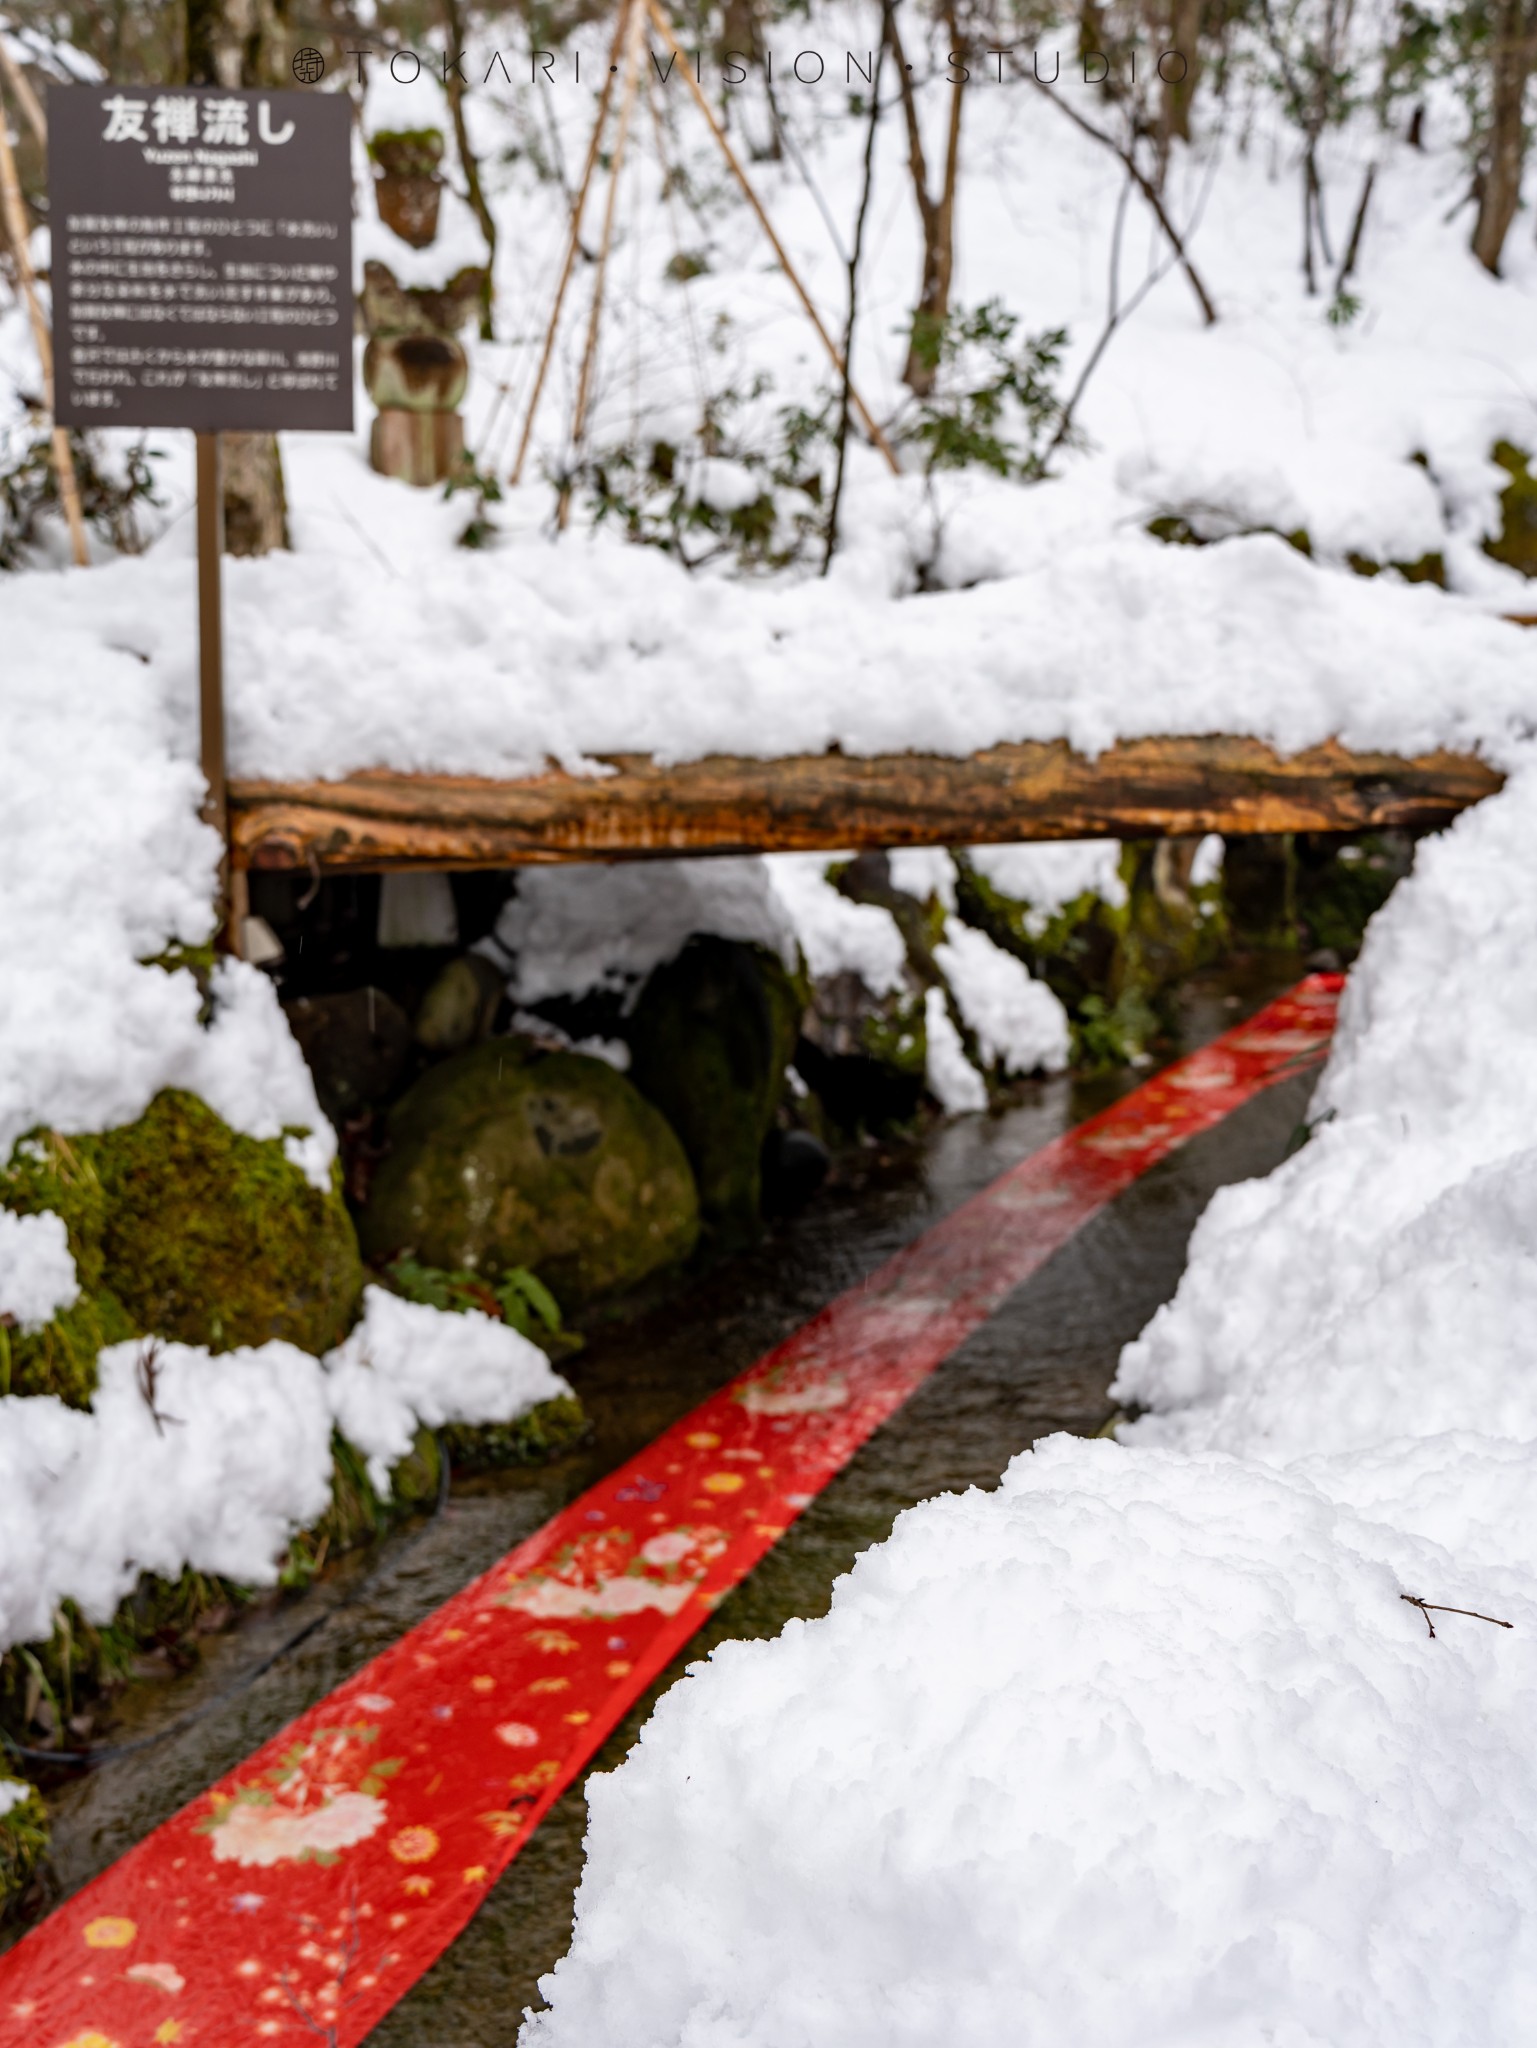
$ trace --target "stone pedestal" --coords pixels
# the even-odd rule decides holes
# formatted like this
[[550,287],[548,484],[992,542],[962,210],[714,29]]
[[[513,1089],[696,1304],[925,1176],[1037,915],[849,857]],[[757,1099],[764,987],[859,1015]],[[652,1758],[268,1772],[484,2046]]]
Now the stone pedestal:
[[464,451],[464,428],[462,415],[456,411],[423,411],[387,406],[378,412],[371,427],[370,462],[375,471],[419,487],[443,483],[458,465]]

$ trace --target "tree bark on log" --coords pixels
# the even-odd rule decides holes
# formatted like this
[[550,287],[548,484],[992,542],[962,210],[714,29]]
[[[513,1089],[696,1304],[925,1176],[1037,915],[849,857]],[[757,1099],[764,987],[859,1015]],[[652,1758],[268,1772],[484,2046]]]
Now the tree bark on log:
[[1438,826],[1502,786],[1501,774],[1476,758],[1442,752],[1411,758],[1349,752],[1334,741],[1287,758],[1253,739],[1202,736],[1126,741],[1089,760],[1059,741],[998,746],[964,758],[906,754],[858,758],[835,753],[768,760],[723,756],[667,767],[635,754],[609,757],[607,775],[573,776],[558,770],[510,781],[374,770],[335,782],[292,785],[246,781],[230,785],[232,843],[237,865],[292,871],[486,868],[619,857],[1120,837]]

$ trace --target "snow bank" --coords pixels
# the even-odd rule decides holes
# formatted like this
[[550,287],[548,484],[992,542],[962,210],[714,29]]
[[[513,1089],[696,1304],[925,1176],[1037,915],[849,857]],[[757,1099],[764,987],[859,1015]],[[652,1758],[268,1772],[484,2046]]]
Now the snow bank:
[[[294,1529],[320,1516],[330,1496],[330,1416],[320,1362],[282,1342],[211,1357],[200,1348],[131,1342],[110,1347],[100,1355],[98,1389],[89,1413],[71,1409],[51,1396],[0,1400],[0,1647],[49,1635],[59,1601],[72,1597],[92,1622],[103,1623],[145,1570],[174,1578],[186,1564],[250,1584],[272,1584],[279,1554]],[[153,1357],[153,1386],[141,1361]]]
[[653,968],[675,957],[693,933],[707,933],[766,946],[792,967],[796,958],[794,933],[760,858],[725,858],[527,868],[520,873],[517,892],[500,915],[490,954],[511,961],[509,988],[515,1002],[525,1004],[602,989],[635,991]]
[[1115,1394],[1153,1407],[1114,1444],[1052,1438],[1013,1463],[997,1492],[945,1496],[914,1509],[839,1582],[826,1620],[790,1624],[774,1643],[727,1643],[668,1693],[622,1768],[591,1782],[588,1856],[570,1953],[541,1984],[551,2008],[526,2022],[524,2048],[900,2048],[903,2043],[1093,2042],[1096,2048],[1276,2043],[1291,2048],[1446,2048],[1527,2040],[1537,1999],[1537,1770],[1528,1735],[1537,1695],[1537,1085],[1530,1020],[1537,1011],[1537,755],[1526,753],[1502,793],[1419,847],[1414,871],[1376,918],[1350,980],[1310,1142],[1270,1178],[1222,1191],[1199,1224],[1180,1291],[1123,1356]]
[[956,876],[954,860],[945,847],[904,847],[892,850],[888,857],[890,878],[894,887],[924,903],[934,897],[946,911],[953,912],[956,907]]
[[952,990],[965,1023],[974,1034],[985,1065],[1001,1065],[1008,1073],[1061,1072],[1069,1062],[1072,1035],[1065,1007],[1045,983],[1034,979],[1022,961],[999,947],[983,933],[951,917],[946,922],[944,939],[934,950],[934,959]]
[[447,1315],[372,1286],[365,1289],[363,1317],[341,1346],[327,1356],[327,1395],[338,1430],[367,1457],[370,1480],[380,1492],[388,1492],[388,1468],[407,1454],[418,1425],[436,1427],[449,1423],[507,1423],[528,1412],[534,1405],[572,1391],[536,1345],[500,1321],[475,1310]]
[[[541,1985],[553,2008],[525,2024],[524,2048],[925,2048],[940,2039],[968,2048],[1036,2040],[1124,2048],[1202,2043],[1424,2048],[1525,2039],[1537,1978],[1537,1771],[1528,1734],[1537,1702],[1536,1451],[1520,1455],[1527,1506],[1500,1534],[1506,1565],[1475,1569],[1436,1541],[1395,1526],[1396,1497],[1357,1513],[1299,1473],[1266,1475],[1230,1458],[1144,1452],[1056,1437],[1015,1461],[997,1492],[945,1496],[913,1510],[839,1582],[825,1620],[790,1624],[775,1643],[727,1643],[665,1696],[622,1770],[590,1780],[588,1853],[571,1953]],[[1515,1629],[1440,1615],[1434,1641],[1403,1592],[1495,1613]],[[1438,1468],[1462,1488],[1480,1461],[1454,1446]]]
[[1114,908],[1124,905],[1128,895],[1120,872],[1121,842],[1107,839],[975,846],[968,850],[972,866],[1002,894],[1030,906],[1025,923],[1033,936],[1041,936],[1052,916],[1084,894],[1095,895]]
[[[431,560],[433,600],[358,552],[351,529],[317,521],[301,552],[227,564],[230,747],[234,774],[310,780],[378,765],[469,774],[522,774],[633,750],[671,763],[715,752],[760,757],[797,753],[967,752],[1003,741],[1064,738],[1092,754],[1121,736],[1218,731],[1253,734],[1290,751],[1337,736],[1349,746],[1415,752],[1440,744],[1472,749],[1537,717],[1529,640],[1466,599],[1317,566],[1272,536],[1239,537],[1206,549],[1174,548],[1091,521],[1075,535],[1071,501],[1088,487],[1070,480],[1041,487],[1041,529],[1024,538],[1037,557],[972,588],[914,597],[843,588],[861,569],[792,587],[703,584],[666,557],[601,534],[560,548],[535,540],[481,554],[450,549],[429,530],[438,503],[419,508],[341,448],[297,444],[289,457],[291,493],[343,502],[401,558]],[[190,566],[167,541],[144,557],[75,575],[20,577],[6,595],[11,651],[22,668],[48,677],[67,659],[105,695],[126,633],[149,654],[149,673],[189,705],[196,695]],[[883,499],[896,523],[918,518],[923,501],[916,479],[869,485],[872,522]],[[968,483],[968,504],[989,494]]]
[[929,1092],[948,1114],[984,1110],[988,1101],[985,1082],[967,1058],[962,1037],[949,1013],[944,991],[936,986],[925,990],[925,1081]]
[[[235,1128],[265,1139],[296,1126],[310,1133],[287,1150],[323,1186],[336,1146],[269,980],[237,961],[224,962],[212,979],[213,1021],[199,1024],[201,996],[192,974],[140,964],[175,943],[200,944],[210,935],[218,838],[197,818],[203,784],[191,760],[190,702],[155,665],[130,653],[155,631],[127,580],[94,619],[112,648],[82,631],[73,606],[92,604],[92,576],[6,578],[7,652],[0,684],[0,716],[6,736],[6,801],[0,815],[0,1160],[24,1131],[43,1123],[67,1133],[103,1129],[137,1118],[161,1087],[195,1091]],[[66,612],[45,637],[31,638],[25,621],[37,589],[58,582],[67,592]]]
[[407,1451],[418,1423],[510,1421],[570,1387],[527,1340],[481,1314],[447,1314],[367,1289],[363,1322],[324,1362],[281,1342],[211,1356],[203,1347],[130,1341],[101,1352],[97,1393],[88,1412],[72,1409],[51,1396],[0,1398],[0,1648],[49,1635],[59,1601],[73,1598],[92,1622],[105,1622],[144,1571],[174,1578],[186,1566],[257,1586],[274,1583],[290,1535],[322,1514],[330,1498],[333,1425],[365,1452],[375,1484],[387,1486],[387,1465]]
[[1114,1395],[1157,1411],[1126,1431],[1128,1441],[1219,1448],[1278,1462],[1319,1450],[1363,1449],[1394,1435],[1460,1429],[1537,1440],[1537,1382],[1529,1340],[1537,1305],[1537,1063],[1532,1054],[1532,1017],[1537,1014],[1537,901],[1529,885],[1537,831],[1537,760],[1515,772],[1505,790],[1417,849],[1415,869],[1373,921],[1343,1000],[1334,1051],[1314,1102],[1311,1141],[1270,1178],[1221,1190],[1199,1222],[1179,1291],[1123,1356]]
[[844,855],[794,852],[766,857],[771,886],[793,929],[813,982],[823,982],[844,971],[856,974],[874,998],[898,992],[905,986],[906,947],[892,913],[878,905],[856,903],[841,894],[827,878],[827,868]]

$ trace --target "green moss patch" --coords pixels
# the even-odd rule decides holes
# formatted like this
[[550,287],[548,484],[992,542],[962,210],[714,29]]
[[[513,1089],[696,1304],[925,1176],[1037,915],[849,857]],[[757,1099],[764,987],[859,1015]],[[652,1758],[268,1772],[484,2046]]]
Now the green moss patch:
[[42,1130],[20,1141],[0,1177],[0,1203],[22,1214],[54,1209],[65,1223],[82,1290],[79,1301],[36,1333],[6,1332],[0,1351],[0,1379],[12,1393],[54,1393],[75,1405],[86,1405],[94,1388],[96,1353],[105,1345],[143,1333],[221,1351],[280,1338],[318,1355],[339,1341],[354,1318],[363,1280],[353,1227],[338,1192],[316,1190],[286,1157],[281,1140],[256,1140],[233,1131],[194,1095],[170,1089],[157,1096],[140,1120],[108,1132],[68,1138]]
[[367,142],[368,155],[385,173],[400,176],[432,176],[438,169],[444,152],[444,138],[441,130],[431,127],[413,129],[379,130]]
[[1205,534],[1184,514],[1172,512],[1158,515],[1146,522],[1145,531],[1152,537],[1167,545],[1204,546],[1216,544],[1221,539],[1243,537],[1255,534],[1272,534],[1286,541],[1289,546],[1310,559],[1314,553],[1311,537],[1306,527],[1285,531],[1270,526],[1250,527],[1236,527],[1218,534]]
[[[46,1810],[40,1795],[34,1790],[0,1816],[0,1925],[4,1922],[22,1901],[49,1848],[49,1831]],[[7,1782],[0,1773],[0,1783]]]
[[107,1200],[90,1139],[66,1139],[53,1132],[39,1132],[19,1141],[0,1179],[0,1204],[22,1215],[52,1210],[63,1218],[81,1290],[78,1300],[34,1333],[0,1325],[0,1394],[55,1394],[73,1406],[87,1406],[96,1384],[96,1359],[101,1348],[139,1333],[133,1319],[108,1284],[104,1248]]
[[1484,552],[1529,578],[1537,575],[1537,477],[1531,473],[1531,454],[1504,440],[1495,443],[1491,457],[1512,479],[1501,495],[1502,524],[1499,532],[1484,541]]
[[1430,583],[1445,589],[1447,580],[1444,556],[1439,552],[1429,552],[1412,561],[1394,561],[1384,564],[1357,552],[1349,552],[1346,558],[1348,565],[1355,574],[1370,579],[1382,573],[1384,567],[1394,570],[1406,581],[1412,583]]

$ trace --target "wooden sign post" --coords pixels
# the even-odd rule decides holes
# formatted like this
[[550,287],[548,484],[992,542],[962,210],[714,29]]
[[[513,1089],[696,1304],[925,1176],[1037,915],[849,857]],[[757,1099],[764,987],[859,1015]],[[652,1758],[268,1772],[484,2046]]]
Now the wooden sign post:
[[226,431],[350,430],[353,424],[351,108],[343,94],[96,85],[52,89],[49,100],[49,178],[54,306],[55,418],[60,426],[183,427],[196,435],[201,763],[207,787],[204,814],[226,844],[220,921],[238,948],[240,919],[233,904],[228,859],[221,568],[223,511],[219,434]]

